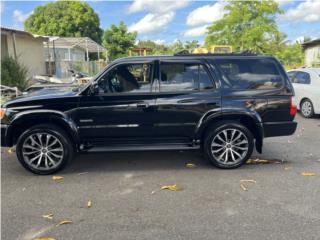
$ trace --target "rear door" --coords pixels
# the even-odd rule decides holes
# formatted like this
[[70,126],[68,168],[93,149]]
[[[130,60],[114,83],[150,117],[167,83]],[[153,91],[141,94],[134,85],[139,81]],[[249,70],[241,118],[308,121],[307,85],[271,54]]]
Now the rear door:
[[158,79],[158,87],[156,99],[156,109],[155,111],[156,121],[154,125],[158,137],[167,141],[180,142],[190,142],[193,138],[198,124],[202,116],[209,111],[220,111],[221,101],[220,93],[214,80],[213,74],[209,69],[205,61],[195,60],[164,59],[159,62]]

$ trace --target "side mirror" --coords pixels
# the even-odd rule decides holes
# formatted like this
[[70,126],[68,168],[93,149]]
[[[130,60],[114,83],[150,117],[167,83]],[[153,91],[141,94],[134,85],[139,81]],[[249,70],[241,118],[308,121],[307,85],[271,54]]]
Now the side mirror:
[[99,87],[97,83],[92,83],[90,86],[90,92],[89,90],[90,94],[91,95],[98,95],[99,93]]

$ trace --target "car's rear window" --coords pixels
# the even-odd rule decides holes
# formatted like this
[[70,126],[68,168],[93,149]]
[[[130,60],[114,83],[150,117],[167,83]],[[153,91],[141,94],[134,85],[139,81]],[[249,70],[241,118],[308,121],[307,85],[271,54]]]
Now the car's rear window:
[[279,72],[275,62],[271,59],[216,59],[215,61],[218,66],[223,74],[224,86],[237,89],[270,89],[279,88],[282,86],[283,82],[281,75]]

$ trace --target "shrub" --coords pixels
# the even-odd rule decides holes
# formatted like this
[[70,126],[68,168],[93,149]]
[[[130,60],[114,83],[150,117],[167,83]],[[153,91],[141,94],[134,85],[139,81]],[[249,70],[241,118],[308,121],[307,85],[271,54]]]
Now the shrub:
[[12,87],[18,87],[18,89],[22,91],[26,88],[28,84],[27,77],[28,70],[16,60],[14,58],[10,57],[5,57],[1,62],[1,84],[4,85]]

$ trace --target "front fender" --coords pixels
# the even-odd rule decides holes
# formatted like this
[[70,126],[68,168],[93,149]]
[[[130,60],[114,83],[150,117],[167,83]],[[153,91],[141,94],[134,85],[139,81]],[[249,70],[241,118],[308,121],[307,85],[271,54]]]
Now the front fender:
[[27,110],[29,111],[24,111],[16,114],[12,119],[9,125],[6,133],[8,141],[12,143],[14,132],[18,128],[25,125],[29,125],[31,126],[37,124],[54,124],[59,126],[66,130],[74,142],[77,144],[79,143],[79,138],[78,129],[74,121],[65,113],[53,110]]

